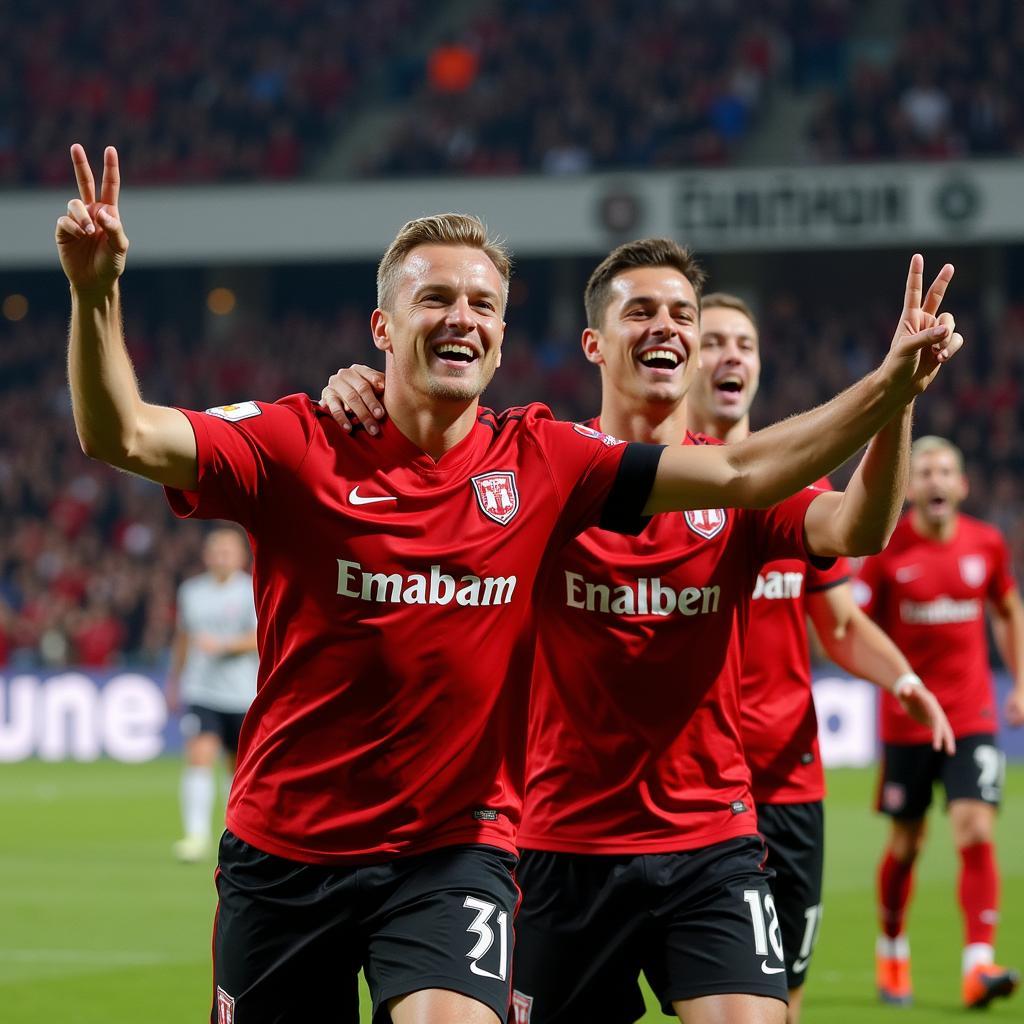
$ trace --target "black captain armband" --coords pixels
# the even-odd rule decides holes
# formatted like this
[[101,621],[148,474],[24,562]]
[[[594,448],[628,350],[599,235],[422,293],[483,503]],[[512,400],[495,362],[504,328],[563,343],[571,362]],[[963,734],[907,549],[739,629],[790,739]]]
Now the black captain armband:
[[651,518],[643,512],[652,491],[662,453],[666,446],[662,445],[633,442],[628,444],[621,460],[616,477],[603,509],[599,524],[601,528],[620,533],[634,535],[641,533]]

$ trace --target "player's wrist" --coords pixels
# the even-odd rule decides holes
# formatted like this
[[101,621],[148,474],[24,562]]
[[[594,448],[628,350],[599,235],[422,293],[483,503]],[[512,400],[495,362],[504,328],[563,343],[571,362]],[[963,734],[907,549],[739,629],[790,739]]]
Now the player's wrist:
[[925,685],[922,679],[915,673],[911,672],[907,672],[902,674],[894,681],[891,692],[898,695],[908,687],[917,687],[924,689]]

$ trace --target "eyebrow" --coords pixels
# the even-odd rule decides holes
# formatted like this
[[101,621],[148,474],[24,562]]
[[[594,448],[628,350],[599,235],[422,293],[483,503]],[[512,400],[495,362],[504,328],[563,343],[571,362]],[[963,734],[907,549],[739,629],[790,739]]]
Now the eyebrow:
[[[418,297],[426,293],[433,292],[443,293],[447,295],[453,294],[456,290],[451,284],[431,283],[427,282],[417,288],[413,293],[414,297]],[[489,288],[476,288],[469,290],[469,294],[473,295],[486,297],[495,301],[500,301],[500,295]]]
[[[623,308],[627,308],[633,305],[659,303],[653,296],[639,295],[627,299],[624,304]],[[697,312],[697,304],[687,299],[677,299],[667,304],[673,306],[682,306]]]

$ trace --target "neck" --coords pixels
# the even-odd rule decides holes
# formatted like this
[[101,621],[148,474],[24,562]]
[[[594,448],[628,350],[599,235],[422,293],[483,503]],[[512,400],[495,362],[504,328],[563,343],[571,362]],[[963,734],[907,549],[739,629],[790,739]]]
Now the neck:
[[688,420],[689,429],[728,443],[735,443],[743,440],[750,434],[749,415],[744,415],[740,420],[729,420],[717,419],[711,415],[702,416],[699,410],[692,406]]
[[603,396],[600,417],[601,431],[623,440],[668,445],[681,444],[686,434],[687,420],[685,399],[675,404],[668,403],[630,406],[616,401],[614,396],[606,389]]
[[212,571],[211,574],[219,585],[228,581],[232,576],[235,570],[231,570],[227,571]]
[[413,395],[398,393],[388,386],[391,378],[386,376],[383,404],[397,429],[411,442],[436,461],[467,436],[476,422],[479,404],[479,399],[453,401],[449,402],[435,399],[425,404]]
[[955,534],[958,517],[956,513],[947,519],[937,522],[929,521],[916,507],[911,510],[911,521],[916,532],[925,537],[933,540],[945,542],[951,540]]

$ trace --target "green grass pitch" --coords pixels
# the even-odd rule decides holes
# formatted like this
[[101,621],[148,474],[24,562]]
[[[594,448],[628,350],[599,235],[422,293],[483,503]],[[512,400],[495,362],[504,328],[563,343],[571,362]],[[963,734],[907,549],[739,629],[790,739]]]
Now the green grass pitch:
[[[0,1019],[4,1024],[146,1022],[150,1024],[184,1024],[202,1021],[209,1005],[209,947],[214,898],[211,865],[183,866],[170,859],[178,827],[176,799],[178,762],[163,760],[143,765],[19,763],[0,767]],[[917,1005],[905,1010],[879,1007],[873,994],[874,869],[884,824],[868,811],[873,772],[839,771],[830,774],[825,917],[805,1005],[805,1024],[873,1023],[914,1024],[963,1020],[959,999],[960,926],[955,897],[955,861],[943,816],[933,815],[932,843],[920,867],[910,925]],[[1009,771],[1008,798],[1000,821],[998,852],[1003,876],[1003,915],[998,948],[1002,961],[1024,967],[1024,765]],[[1024,996],[994,1007],[992,1019],[1024,1020]],[[668,1020],[652,1009],[643,1022]]]

